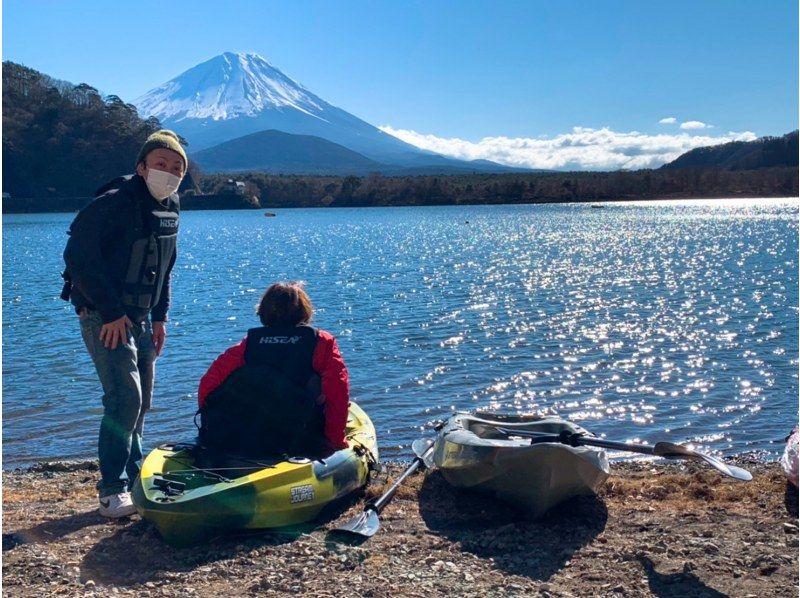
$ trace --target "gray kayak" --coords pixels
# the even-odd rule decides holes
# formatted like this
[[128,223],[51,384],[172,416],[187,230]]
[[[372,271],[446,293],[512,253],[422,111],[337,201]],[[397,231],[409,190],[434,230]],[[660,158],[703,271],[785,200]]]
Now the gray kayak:
[[583,446],[574,447],[557,442],[530,443],[532,439],[514,436],[514,430],[557,435],[564,430],[584,434],[590,433],[581,427],[557,417],[521,416],[458,413],[451,417],[440,431],[435,443],[433,460],[449,483],[456,487],[487,491],[493,493],[500,499],[524,508],[534,517],[539,517],[552,507],[574,496],[594,494],[611,473],[605,451]]

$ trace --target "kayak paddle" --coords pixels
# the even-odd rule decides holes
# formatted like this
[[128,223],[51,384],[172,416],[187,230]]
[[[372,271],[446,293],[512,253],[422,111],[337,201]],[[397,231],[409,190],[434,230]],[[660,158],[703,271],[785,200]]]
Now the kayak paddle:
[[413,442],[412,447],[415,457],[411,464],[383,495],[376,500],[368,502],[362,512],[348,522],[338,527],[333,531],[350,533],[367,538],[372,536],[379,530],[380,524],[379,516],[381,512],[394,496],[402,482],[413,473],[422,465],[427,467],[431,463],[430,459],[433,453],[434,439],[418,439]]
[[668,442],[658,442],[654,445],[647,445],[629,444],[605,440],[576,433],[565,431],[557,435],[502,427],[497,427],[499,431],[506,435],[513,435],[531,438],[533,443],[546,442],[558,442],[574,446],[585,445],[630,452],[634,452],[672,459],[685,459],[697,461],[704,461],[725,475],[741,481],[752,481],[752,475],[745,469],[725,463],[717,458],[684,446]]

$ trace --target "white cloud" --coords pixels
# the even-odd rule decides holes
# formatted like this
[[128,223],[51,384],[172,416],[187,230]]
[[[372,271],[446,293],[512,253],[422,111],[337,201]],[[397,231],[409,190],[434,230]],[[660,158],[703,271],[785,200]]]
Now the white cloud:
[[676,117],[666,117],[659,120],[659,124],[675,124],[677,121]]
[[686,133],[649,135],[634,131],[628,132],[618,132],[606,127],[599,129],[576,127],[570,132],[551,137],[525,138],[489,137],[473,142],[457,138],[446,138],[385,126],[378,127],[383,131],[420,148],[463,160],[487,159],[506,165],[525,168],[563,170],[603,170],[655,168],[696,147],[715,145],[737,140],[748,141],[756,139],[756,135],[749,131],[716,136],[700,135]]
[[680,124],[680,128],[686,130],[693,130],[709,128],[713,128],[713,125],[706,124],[700,121],[687,121]]

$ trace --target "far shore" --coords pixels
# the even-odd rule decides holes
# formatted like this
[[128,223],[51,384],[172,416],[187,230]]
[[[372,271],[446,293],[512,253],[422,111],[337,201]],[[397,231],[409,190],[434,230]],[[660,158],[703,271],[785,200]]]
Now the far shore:
[[[746,195],[702,196],[693,195],[682,196],[630,197],[614,199],[551,199],[516,201],[502,201],[494,202],[465,200],[457,202],[427,203],[423,206],[417,203],[379,204],[347,204],[313,205],[274,203],[251,204],[242,197],[218,196],[214,195],[190,196],[182,197],[180,208],[184,211],[236,210],[274,210],[279,209],[356,207],[361,208],[409,207],[484,206],[576,204],[599,206],[606,204],[644,202],[700,201],[751,200],[767,199],[791,201],[798,200],[797,196],[773,195],[751,196]],[[2,214],[28,214],[73,213],[77,212],[87,205],[93,198],[87,197],[78,198],[7,198],[2,201]]]

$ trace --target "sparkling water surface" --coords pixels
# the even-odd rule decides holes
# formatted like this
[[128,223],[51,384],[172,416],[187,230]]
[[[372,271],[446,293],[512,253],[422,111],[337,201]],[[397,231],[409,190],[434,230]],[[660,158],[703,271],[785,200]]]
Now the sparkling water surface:
[[[192,438],[198,380],[215,357],[258,323],[253,309],[265,287],[277,280],[304,280],[316,308],[315,324],[336,335],[350,372],[351,395],[374,419],[384,457],[406,455],[410,442],[455,410],[495,409],[509,412],[554,411],[612,440],[694,442],[713,452],[733,454],[753,451],[769,459],[798,418],[798,200],[718,200],[604,204],[605,210],[582,205],[479,206],[462,207],[276,210],[276,218],[265,218],[262,210],[183,213],[167,344],[157,366],[154,406],[146,425],[146,449],[167,440]],[[58,298],[65,232],[75,214],[3,215],[3,468],[49,458],[94,458],[102,393],[71,308]]]

